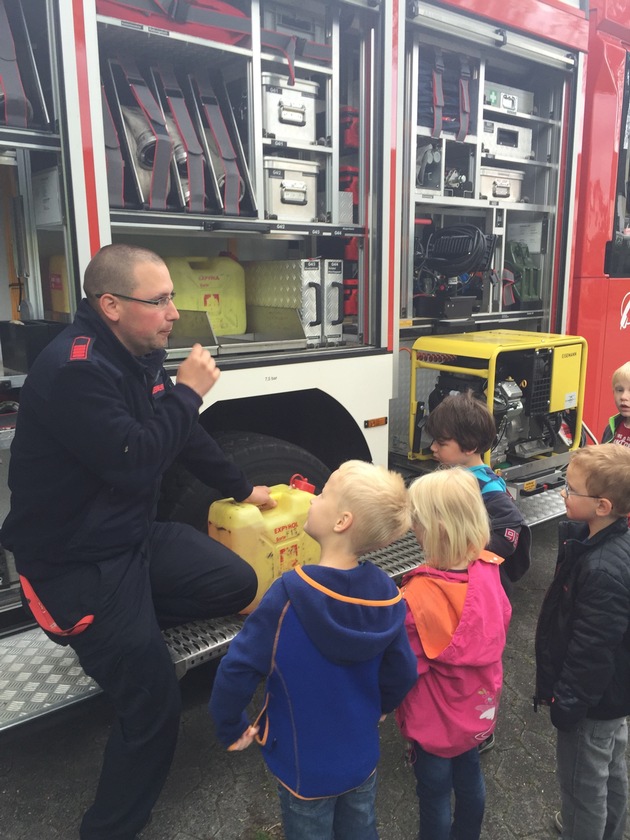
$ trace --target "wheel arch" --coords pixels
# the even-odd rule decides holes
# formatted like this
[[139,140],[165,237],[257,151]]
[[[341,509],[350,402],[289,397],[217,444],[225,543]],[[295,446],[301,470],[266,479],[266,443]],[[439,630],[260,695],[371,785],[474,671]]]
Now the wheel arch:
[[372,461],[370,450],[362,430],[347,409],[332,397],[319,389],[314,388],[284,393],[256,396],[221,401],[211,404],[200,416],[200,422],[210,433],[239,431],[260,433],[284,440],[305,449],[333,470],[346,460],[353,458]]

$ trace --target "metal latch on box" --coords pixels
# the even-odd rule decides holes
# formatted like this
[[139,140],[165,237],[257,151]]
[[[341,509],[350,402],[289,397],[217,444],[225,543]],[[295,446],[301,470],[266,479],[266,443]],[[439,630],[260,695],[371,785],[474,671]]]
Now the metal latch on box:
[[493,181],[492,188],[492,193],[493,197],[498,198],[510,198],[510,183],[509,179],[498,179]]
[[307,193],[307,184],[303,181],[290,181],[282,181],[280,185],[281,203],[289,204],[305,206],[308,202]]
[[306,109],[305,105],[300,105],[288,102],[284,102],[281,100],[278,104],[279,111],[278,116],[279,122],[293,125],[302,126],[306,126]]

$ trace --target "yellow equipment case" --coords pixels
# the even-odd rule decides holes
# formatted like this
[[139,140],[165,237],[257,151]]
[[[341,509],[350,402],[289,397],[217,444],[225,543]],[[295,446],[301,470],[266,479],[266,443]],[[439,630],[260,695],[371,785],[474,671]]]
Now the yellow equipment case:
[[448,394],[472,390],[477,397],[485,399],[495,419],[498,434],[494,447],[484,455],[484,461],[505,478],[509,491],[531,524],[555,517],[565,509],[560,493],[570,452],[579,447],[583,439],[582,422],[587,355],[586,340],[577,336],[499,329],[458,334],[422,336],[416,340],[412,348],[410,387],[409,460],[416,463],[421,471],[431,470],[436,465],[423,429],[429,413]]

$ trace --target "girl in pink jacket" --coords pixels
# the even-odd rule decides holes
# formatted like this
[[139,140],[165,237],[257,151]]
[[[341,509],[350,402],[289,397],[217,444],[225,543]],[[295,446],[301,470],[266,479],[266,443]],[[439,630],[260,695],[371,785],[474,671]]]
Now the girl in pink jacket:
[[[418,663],[418,680],[395,714],[402,734],[410,743],[420,814],[420,839],[425,840],[479,840],[485,804],[485,787],[477,748],[494,730],[502,684],[502,656],[512,609],[500,582],[499,569],[502,559],[484,549],[490,534],[488,518],[476,479],[469,470],[457,467],[446,470],[438,470],[415,481],[410,488],[413,529],[425,555],[425,563],[404,577],[401,591],[407,607],[406,630]],[[455,793],[454,813],[451,809],[451,791]]]

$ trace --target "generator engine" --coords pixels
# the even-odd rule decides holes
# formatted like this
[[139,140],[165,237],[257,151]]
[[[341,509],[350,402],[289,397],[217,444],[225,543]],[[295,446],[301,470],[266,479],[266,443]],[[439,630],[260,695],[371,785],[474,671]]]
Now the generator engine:
[[[497,436],[491,451],[491,463],[494,465],[515,458],[521,459],[549,454],[553,449],[563,417],[554,415],[531,416],[528,399],[521,387],[512,379],[505,379],[496,383],[493,398],[493,412],[497,429]],[[488,395],[480,390],[480,380],[466,377],[456,378],[452,375],[440,374],[435,388],[429,398],[429,411],[433,410],[445,396],[471,390],[475,396],[485,402]]]
[[414,344],[415,362],[412,385],[414,389],[417,371],[425,367],[437,372],[437,379],[425,405],[418,401],[411,419],[410,459],[431,459],[430,442],[423,433],[426,418],[447,395],[471,391],[474,396],[486,403],[493,413],[496,429],[496,439],[486,461],[493,467],[507,468],[566,452],[572,447],[581,428],[581,405],[582,381],[585,356],[579,339],[547,334],[523,333],[499,330],[458,335],[423,337]]

